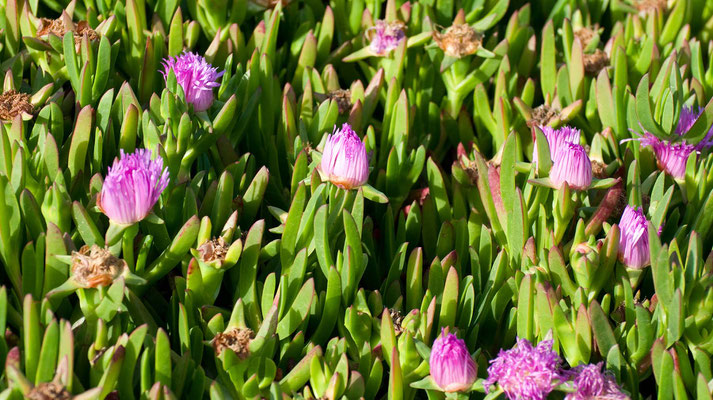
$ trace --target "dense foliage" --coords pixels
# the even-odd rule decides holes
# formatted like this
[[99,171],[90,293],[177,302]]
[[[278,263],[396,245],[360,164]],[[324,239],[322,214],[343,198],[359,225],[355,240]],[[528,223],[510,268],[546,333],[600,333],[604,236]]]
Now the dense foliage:
[[445,398],[710,398],[713,391],[713,62],[713,3],[705,0],[330,0],[0,0],[0,57],[3,77],[0,111],[0,399],[58,399]]

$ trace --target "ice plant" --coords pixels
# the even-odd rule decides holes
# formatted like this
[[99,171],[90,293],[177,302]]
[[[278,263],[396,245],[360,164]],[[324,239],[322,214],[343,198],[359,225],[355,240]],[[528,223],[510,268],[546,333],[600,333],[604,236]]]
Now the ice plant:
[[622,392],[613,375],[607,371],[602,371],[603,363],[601,362],[597,364],[591,364],[581,365],[571,369],[568,373],[571,377],[572,381],[571,383],[575,391],[566,395],[564,400],[585,400],[594,399],[625,400],[630,398]]
[[207,63],[204,58],[191,52],[185,52],[176,57],[169,57],[163,60],[164,71],[161,71],[166,80],[171,70],[174,72],[177,82],[183,89],[186,101],[193,105],[195,111],[203,111],[208,109],[212,104],[214,99],[213,88],[221,85],[217,81],[224,73],[224,71],[218,72],[218,69]]
[[363,185],[368,180],[368,160],[365,146],[348,123],[344,123],[340,129],[335,128],[333,134],[328,135],[322,156],[320,167],[321,172],[325,178],[342,189],[352,189]]
[[435,340],[430,355],[429,365],[430,369],[430,374],[434,382],[445,392],[457,392],[464,391],[471,387],[476,378],[477,371],[477,367],[466,347],[464,340],[456,338],[456,335],[442,331],[441,336]]
[[454,23],[453,25],[445,29],[442,33],[434,31],[433,36],[434,40],[447,56],[458,58],[473,54],[480,48],[482,41],[482,35],[475,31],[470,25],[458,23]]
[[[562,127],[558,129],[554,129],[549,126],[541,126],[540,128],[544,134],[547,140],[550,152],[550,157],[554,162],[554,158],[558,150],[562,147],[564,143],[571,143],[578,144],[580,140],[581,131],[578,129],[567,126]],[[538,159],[537,147],[535,144],[533,156],[533,162],[537,165]]]
[[399,21],[389,22],[382,20],[377,20],[374,26],[367,30],[367,37],[370,41],[369,48],[374,55],[381,56],[387,55],[398,47],[400,43],[406,39],[405,30],[405,24]]
[[122,260],[111,254],[108,250],[95,245],[90,246],[84,245],[79,252],[73,252],[71,257],[72,263],[71,269],[72,273],[72,277],[79,286],[85,288],[92,288],[100,286],[109,286],[119,276],[126,271],[127,265],[126,261]]
[[619,247],[619,257],[620,261],[630,268],[639,269],[648,265],[650,260],[648,232],[648,222],[641,208],[632,207],[627,205],[622,215],[619,225],[620,232]]
[[488,394],[492,385],[497,384],[510,400],[523,399],[543,400],[555,388],[564,377],[560,371],[560,357],[552,350],[553,340],[544,340],[534,347],[527,339],[518,339],[515,347],[507,351],[501,350],[496,359],[492,360],[488,372],[488,376],[483,385]]
[[566,142],[561,144],[557,151],[553,165],[550,174],[550,180],[555,187],[560,188],[566,183],[573,189],[578,190],[586,190],[591,184],[593,176],[591,163],[585,149],[580,145]]
[[115,159],[112,167],[110,167],[97,200],[97,204],[101,210],[112,222],[122,225],[130,225],[142,220],[148,215],[163,191],[167,187],[169,179],[168,170],[163,168],[163,161],[161,157],[152,160],[152,151],[145,149],[139,149],[135,152],[127,155],[122,149],[119,159]]

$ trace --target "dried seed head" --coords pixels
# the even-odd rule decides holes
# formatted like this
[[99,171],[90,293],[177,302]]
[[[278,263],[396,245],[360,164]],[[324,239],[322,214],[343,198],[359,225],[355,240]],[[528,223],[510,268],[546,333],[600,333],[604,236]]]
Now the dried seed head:
[[635,2],[635,6],[640,13],[644,14],[648,12],[663,11],[666,9],[667,4],[667,0],[639,0]]
[[583,48],[586,48],[591,42],[595,35],[595,32],[599,29],[598,25],[594,25],[592,28],[588,27],[581,27],[574,31],[574,36],[579,39],[581,43]]
[[68,400],[72,398],[71,393],[63,386],[57,383],[51,382],[43,382],[38,385],[31,390],[27,396],[28,399],[33,400]]
[[402,332],[403,332],[402,324],[404,317],[400,311],[396,309],[390,308],[389,309],[389,313],[393,323],[395,334],[398,335]]
[[108,249],[102,248],[96,245],[89,246],[85,245],[77,252],[72,252],[72,276],[74,280],[84,288],[94,288],[100,286],[108,286],[126,269],[127,265],[126,261],[118,258],[110,253]]
[[216,260],[221,261],[225,259],[227,252],[229,247],[222,237],[218,237],[204,243],[197,249],[201,257],[201,261],[208,262]]
[[474,54],[482,44],[482,35],[474,30],[472,27],[466,24],[455,24],[440,33],[435,31],[433,35],[434,40],[443,51],[449,56],[459,58],[469,55]]
[[595,160],[591,160],[592,170],[594,176],[598,179],[604,179],[608,177],[606,171],[607,165],[599,161]]
[[544,126],[548,125],[551,121],[559,117],[559,110],[553,107],[543,104],[533,109],[532,111],[530,120],[527,123],[528,127],[540,126]]
[[327,96],[330,100],[333,100],[337,102],[338,110],[340,114],[347,112],[351,109],[352,105],[351,98],[351,94],[350,90],[339,89],[330,92]]
[[241,359],[245,359],[250,355],[248,346],[250,342],[254,337],[254,332],[248,328],[233,328],[232,330],[216,334],[216,335],[212,341],[212,344],[217,355],[220,355],[226,348],[231,350]]
[[0,95],[0,120],[10,121],[13,120],[16,116],[24,113],[29,114],[33,114],[34,108],[30,102],[30,96],[24,93],[20,93],[14,90],[11,90]]
[[37,37],[42,37],[49,34],[53,34],[61,38],[68,32],[73,32],[75,44],[78,45],[85,34],[90,41],[97,40],[100,36],[91,28],[86,21],[81,21],[76,24],[66,21],[61,17],[57,19],[53,19],[41,18],[41,22],[37,32]]
[[592,75],[596,75],[603,69],[609,65],[609,56],[605,52],[600,49],[596,49],[595,53],[589,54],[584,54],[583,58],[584,64],[584,69],[586,73]]

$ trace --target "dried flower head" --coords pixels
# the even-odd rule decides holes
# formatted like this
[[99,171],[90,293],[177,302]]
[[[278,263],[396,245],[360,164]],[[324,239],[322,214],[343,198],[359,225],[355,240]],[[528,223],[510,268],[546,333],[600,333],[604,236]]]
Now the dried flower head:
[[667,4],[667,0],[637,0],[634,5],[639,10],[640,14],[652,13],[656,11],[660,11],[661,12],[666,10]]
[[574,190],[586,190],[591,184],[593,176],[591,163],[585,150],[581,145],[570,143],[565,143],[557,150],[550,174],[550,180],[555,187],[560,188],[566,183]]
[[151,160],[152,152],[146,149],[138,149],[134,153],[127,155],[121,150],[119,159],[115,159],[112,167],[110,167],[97,200],[97,204],[104,214],[115,223],[127,225],[140,221],[147,216],[168,184],[169,179],[168,170],[163,168],[163,161],[161,157]]
[[203,262],[209,262],[217,260],[220,261],[224,260],[226,256],[229,247],[222,237],[218,237],[211,240],[207,241],[200,246],[197,249]]
[[396,49],[402,41],[406,40],[405,29],[405,25],[403,22],[399,21],[388,22],[384,20],[377,20],[374,25],[366,30],[366,36],[370,43],[369,48],[373,55],[382,56],[388,55],[392,51]]
[[34,108],[30,102],[30,96],[24,93],[20,93],[14,90],[10,90],[0,95],[0,120],[10,121],[19,115],[27,114],[32,115]]
[[583,26],[578,28],[573,32],[575,37],[579,39],[581,43],[583,48],[587,48],[587,47],[591,42],[594,38],[599,28],[598,24],[591,27],[587,26]]
[[431,351],[429,363],[430,374],[434,382],[440,388],[445,392],[460,392],[469,389],[477,377],[477,367],[470,354],[465,343],[462,339],[458,339],[456,335],[448,333],[444,330],[439,338],[435,340]]
[[609,65],[609,58],[608,54],[600,49],[596,49],[594,53],[583,54],[584,69],[586,73],[592,75],[596,75],[603,69]]
[[437,44],[444,52],[448,56],[459,58],[465,56],[474,54],[482,44],[482,35],[475,31],[470,25],[464,24],[454,24],[441,32],[434,31],[433,36],[434,40]]
[[527,122],[528,127],[541,126],[539,127],[547,126],[551,122],[559,117],[559,110],[553,107],[543,104],[532,110],[530,119]]
[[488,369],[488,377],[483,385],[488,394],[492,385],[497,384],[510,400],[528,399],[543,400],[560,382],[564,378],[560,371],[560,357],[552,350],[553,340],[542,341],[535,348],[527,339],[518,339],[515,347],[507,351],[501,350],[497,358],[491,361],[491,365]]
[[114,280],[126,270],[127,266],[126,261],[118,258],[110,253],[108,249],[102,248],[96,245],[89,246],[85,245],[77,252],[73,252],[71,258],[72,264],[71,268],[72,272],[72,277],[81,287],[88,288],[94,288],[100,286],[108,286],[112,284]]
[[389,312],[395,332],[396,335],[400,334],[403,331],[402,324],[404,317],[400,311],[396,309],[392,308],[389,308]]
[[65,387],[58,383],[52,382],[43,382],[34,387],[33,387],[27,395],[27,399],[32,400],[68,400],[72,398],[71,394]]
[[607,370],[602,371],[603,366],[603,362],[596,364],[589,364],[577,366],[568,372],[572,380],[571,384],[575,391],[566,395],[564,400],[593,400],[597,399],[606,400],[626,400],[630,397],[622,392],[613,375]]
[[347,112],[351,110],[352,106],[351,98],[351,94],[350,90],[346,89],[338,89],[328,93],[327,97],[331,100],[336,101],[338,108],[339,113],[342,114]]
[[250,355],[249,346],[250,342],[254,337],[254,332],[248,328],[234,328],[228,331],[216,334],[212,341],[212,345],[217,355],[219,355],[226,349],[230,349],[241,359],[245,359]]
[[346,189],[352,189],[363,185],[368,180],[368,160],[365,145],[359,138],[348,123],[344,123],[340,129],[335,128],[333,134],[328,135],[321,160],[320,169],[324,177],[331,182],[341,188]]
[[52,34],[61,38],[68,32],[72,32],[74,37],[75,45],[78,45],[85,34],[90,41],[92,41],[99,39],[98,33],[93,29],[89,25],[86,21],[81,21],[75,24],[71,20],[67,15],[64,15],[59,18],[53,19],[41,18],[36,36],[40,38]]
[[171,70],[173,71],[178,83],[182,88],[184,92],[186,101],[194,106],[194,111],[205,111],[210,107],[214,99],[213,88],[220,86],[217,81],[224,73],[224,71],[218,72],[217,68],[206,62],[204,58],[191,52],[185,52],[176,57],[169,57],[163,60],[164,71],[160,71],[166,80]]
[[650,259],[648,229],[648,222],[643,212],[643,208],[638,208],[627,205],[622,215],[619,225],[620,232],[619,245],[619,260],[629,268],[640,269],[649,265]]

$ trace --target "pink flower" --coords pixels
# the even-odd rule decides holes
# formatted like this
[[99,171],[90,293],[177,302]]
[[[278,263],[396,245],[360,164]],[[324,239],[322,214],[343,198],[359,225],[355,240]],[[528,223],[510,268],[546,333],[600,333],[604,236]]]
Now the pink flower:
[[[571,143],[578,144],[580,140],[581,131],[578,129],[567,126],[562,127],[556,130],[549,126],[541,126],[540,128],[544,134],[547,140],[550,152],[550,159],[554,162],[554,157],[562,146],[566,143]],[[533,155],[533,161],[537,166],[538,158],[538,153],[536,143],[535,144]]]
[[213,88],[221,85],[216,80],[223,75],[224,71],[218,72],[217,68],[213,67],[202,57],[191,52],[185,52],[176,57],[169,57],[163,61],[164,71],[160,71],[166,80],[170,71],[173,70],[178,83],[183,89],[186,101],[194,106],[195,111],[203,111],[208,109],[214,101]]
[[436,384],[440,388],[445,392],[457,392],[464,391],[471,387],[476,378],[477,372],[477,366],[469,353],[465,343],[462,339],[458,339],[455,334],[448,334],[443,330],[441,336],[435,340],[431,351],[429,363],[431,377]]
[[332,135],[328,135],[322,156],[320,167],[321,172],[325,178],[342,189],[352,189],[363,185],[367,181],[369,172],[368,167],[368,159],[365,146],[348,123],[344,123],[341,129],[335,129]]
[[573,189],[578,190],[585,190],[590,186],[593,178],[593,174],[590,160],[584,148],[578,144],[568,143],[563,143],[555,155],[555,160],[550,173],[550,179],[555,187],[560,188],[566,183]]
[[635,269],[640,269],[648,265],[650,261],[648,230],[648,222],[641,208],[632,207],[627,205],[622,215],[619,225],[620,232],[619,247],[619,258],[627,267]]
[[152,161],[152,151],[144,149],[138,149],[135,153],[127,155],[121,150],[120,159],[115,159],[113,165],[109,169],[103,184],[102,189],[97,200],[97,204],[103,213],[112,221],[119,224],[128,225],[135,223],[143,219],[148,215],[163,191],[167,187],[169,179],[167,170],[163,168],[163,160],[159,157]]
[[603,362],[596,364],[579,365],[567,373],[572,377],[572,383],[576,392],[569,393],[565,396],[565,400],[583,400],[596,399],[619,400],[626,400],[630,397],[622,392],[613,375],[607,371],[602,372]]
[[372,53],[379,56],[383,56],[387,55],[398,47],[400,43],[406,39],[405,30],[405,25],[401,22],[398,21],[389,23],[384,20],[377,20],[374,26],[367,31],[371,35],[369,48]]
[[643,147],[651,147],[656,157],[659,168],[676,179],[684,179],[687,161],[691,153],[696,151],[696,147],[685,142],[673,143],[661,140],[650,133],[645,133],[644,137],[639,139]]

